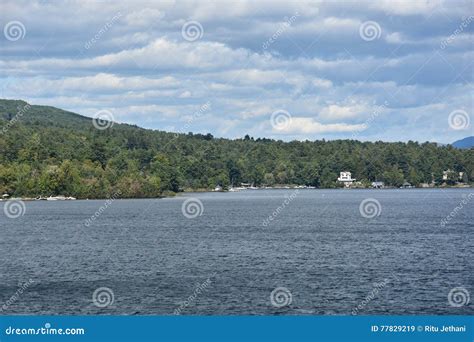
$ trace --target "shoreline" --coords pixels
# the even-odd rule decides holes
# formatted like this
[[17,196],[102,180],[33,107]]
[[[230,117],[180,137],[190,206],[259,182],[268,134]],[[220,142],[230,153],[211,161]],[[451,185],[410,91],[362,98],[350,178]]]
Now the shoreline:
[[[279,187],[252,189],[242,189],[234,192],[260,191],[271,190],[339,190],[349,191],[360,190],[371,190],[375,191],[386,190],[432,190],[455,189],[472,189],[474,187],[468,184],[467,186],[454,186],[432,187],[421,187],[399,188],[394,187],[374,188],[364,188],[360,187],[354,188],[319,188],[285,187]],[[129,197],[113,198],[113,200],[127,200],[131,199],[142,200],[153,200],[178,197],[179,196],[190,193],[233,193],[233,191],[225,190],[220,191],[201,189],[190,189],[176,193],[172,196],[168,195],[157,197]],[[104,201],[111,200],[113,197],[95,198],[80,198],[60,200],[49,200],[26,197],[12,197],[14,198],[0,199],[0,202],[15,201],[34,202],[34,201],[57,202],[82,201]]]

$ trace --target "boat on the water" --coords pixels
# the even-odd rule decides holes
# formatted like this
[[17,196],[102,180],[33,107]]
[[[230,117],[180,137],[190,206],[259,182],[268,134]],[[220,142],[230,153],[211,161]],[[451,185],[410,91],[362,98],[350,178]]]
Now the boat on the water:
[[66,200],[76,200],[76,198],[74,197],[68,197],[61,195],[57,196],[49,196],[49,197],[45,199],[49,201]]

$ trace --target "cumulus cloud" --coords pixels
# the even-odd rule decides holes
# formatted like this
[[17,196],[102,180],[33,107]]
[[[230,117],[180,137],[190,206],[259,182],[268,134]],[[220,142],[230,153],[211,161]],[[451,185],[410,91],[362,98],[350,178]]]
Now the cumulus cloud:
[[[466,133],[447,129],[447,118],[452,109],[472,109],[472,42],[473,36],[472,5],[470,1],[382,1],[338,2],[265,0],[259,1],[244,0],[237,3],[192,1],[128,2],[71,1],[67,4],[39,1],[5,0],[2,4],[2,27],[11,20],[22,21],[26,30],[25,38],[14,42],[3,38],[0,48],[0,89],[3,97],[25,99],[37,104],[53,105],[90,116],[102,108],[112,109],[120,120],[151,128],[179,127],[187,117],[205,103],[212,103],[213,109],[194,121],[189,130],[231,137],[242,136],[247,133],[262,137],[275,135],[284,139],[348,138],[356,130],[360,139],[382,140],[432,140],[444,135],[446,143]],[[292,124],[277,132],[269,126],[270,113],[283,108],[292,114]],[[190,20],[199,21],[205,34],[194,42],[182,37],[182,25]],[[366,42],[360,34],[361,24],[371,20],[380,26],[382,35]],[[368,128],[363,122],[378,113]]]
[[323,108],[319,116],[321,118],[327,120],[337,120],[354,118],[358,117],[362,114],[367,112],[367,107],[360,105],[352,105],[342,106],[335,104],[333,104]]
[[366,126],[362,124],[349,124],[343,123],[327,124],[323,124],[314,120],[313,118],[303,117],[293,117],[287,126],[286,124],[280,128],[276,127],[272,128],[274,133],[292,134],[315,134],[328,133],[351,132],[356,132],[365,130]]

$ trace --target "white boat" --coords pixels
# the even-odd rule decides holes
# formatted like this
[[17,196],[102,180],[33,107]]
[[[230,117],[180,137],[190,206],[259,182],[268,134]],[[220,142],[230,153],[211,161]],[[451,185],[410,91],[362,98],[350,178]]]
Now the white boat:
[[46,199],[49,201],[64,200],[66,200],[66,197],[64,196],[50,196]]
[[232,181],[231,185],[228,190],[230,192],[234,192],[241,191],[237,188],[234,188],[234,182]]

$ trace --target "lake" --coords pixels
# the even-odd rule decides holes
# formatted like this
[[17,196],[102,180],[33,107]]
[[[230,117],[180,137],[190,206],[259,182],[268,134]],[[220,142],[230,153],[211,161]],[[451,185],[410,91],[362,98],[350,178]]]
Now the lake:
[[215,315],[266,314],[275,315],[394,314],[473,314],[474,276],[473,189],[334,190],[286,189],[282,190],[250,190],[222,193],[187,193],[174,198],[133,200],[45,201],[25,202],[18,218],[7,217],[10,207],[0,211],[0,310],[7,314],[194,314]]

